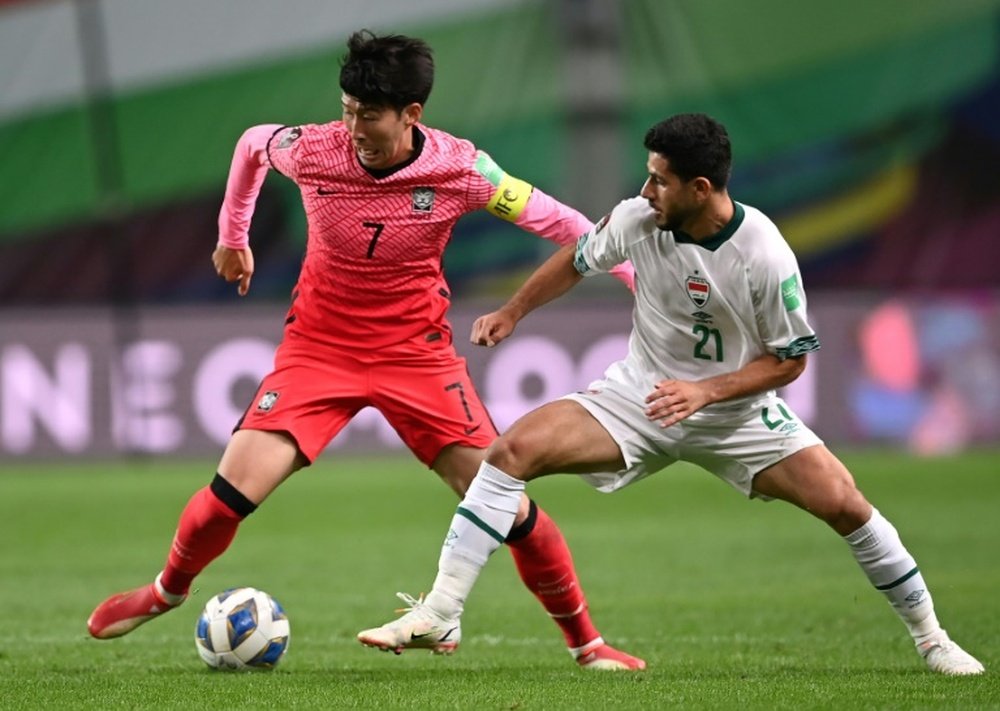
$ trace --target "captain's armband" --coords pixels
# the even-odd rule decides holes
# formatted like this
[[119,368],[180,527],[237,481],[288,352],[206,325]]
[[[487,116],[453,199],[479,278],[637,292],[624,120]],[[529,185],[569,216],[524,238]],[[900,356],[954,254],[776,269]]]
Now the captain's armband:
[[496,190],[486,206],[487,210],[498,217],[511,222],[515,222],[525,207],[533,189],[532,184],[505,174]]
[[496,188],[484,209],[495,215],[510,222],[516,221],[527,204],[533,189],[532,185],[524,181],[509,175],[496,164],[489,155],[479,151],[474,168]]

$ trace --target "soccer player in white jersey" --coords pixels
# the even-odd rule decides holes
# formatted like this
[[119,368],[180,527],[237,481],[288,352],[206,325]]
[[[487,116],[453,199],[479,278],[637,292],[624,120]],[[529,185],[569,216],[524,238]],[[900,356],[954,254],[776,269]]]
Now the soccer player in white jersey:
[[803,373],[808,353],[820,347],[809,324],[797,261],[775,225],[760,211],[732,200],[727,190],[732,155],[725,127],[702,113],[670,117],[651,128],[645,138],[648,176],[639,196],[622,202],[574,245],[564,247],[543,264],[502,308],[475,321],[472,342],[490,347],[508,337],[525,314],[568,291],[583,278],[631,260],[636,271],[636,301],[628,355],[585,391],[567,396],[528,413],[491,445],[477,475],[456,512],[443,545],[433,589],[422,605],[395,621],[358,634],[365,645],[396,648],[410,639],[445,634],[457,625],[470,590],[488,558],[510,530],[526,481],[555,472],[579,472],[601,491],[612,491],[683,460],[703,467],[749,497],[785,500],[815,515],[842,536],[867,578],[887,597],[931,670],[950,675],[982,674],[983,665],[953,642],[939,623],[924,578],[894,528],[861,494],[848,470],[775,393]]

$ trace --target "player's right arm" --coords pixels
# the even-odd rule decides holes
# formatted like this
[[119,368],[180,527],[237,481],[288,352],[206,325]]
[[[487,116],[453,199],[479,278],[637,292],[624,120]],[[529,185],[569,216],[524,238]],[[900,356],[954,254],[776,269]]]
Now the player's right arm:
[[473,325],[471,340],[474,344],[492,347],[512,334],[517,323],[530,312],[567,292],[583,278],[574,265],[576,245],[570,244],[562,247],[536,270],[517,291],[506,304],[496,311],[478,318]]
[[230,168],[225,195],[218,219],[219,233],[218,242],[212,256],[212,261],[218,275],[228,282],[239,282],[238,293],[242,296],[248,292],[254,268],[254,259],[249,244],[249,229],[256,201],[270,165],[268,154],[268,143],[284,127],[274,124],[264,124],[247,129],[237,143]]
[[[575,243],[580,236],[590,231],[594,224],[578,211],[562,203],[538,188],[505,172],[484,151],[478,151],[474,169],[494,187],[485,209],[492,214],[515,224],[520,228],[563,246]],[[630,262],[625,262],[608,271],[623,283],[634,292],[634,270]]]
[[471,341],[475,344],[493,346],[511,335],[517,323],[530,312],[567,292],[586,276],[607,272],[628,261],[624,235],[630,224],[632,202],[624,211],[621,205],[602,219],[574,243],[565,245],[536,270],[503,307],[476,320],[473,326]]

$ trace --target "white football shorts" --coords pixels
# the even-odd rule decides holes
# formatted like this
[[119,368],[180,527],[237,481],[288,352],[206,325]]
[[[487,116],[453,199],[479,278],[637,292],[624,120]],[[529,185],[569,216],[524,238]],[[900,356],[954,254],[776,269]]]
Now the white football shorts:
[[753,477],[759,472],[804,448],[822,443],[821,439],[796,417],[787,404],[778,396],[763,396],[751,405],[728,410],[703,411],[665,429],[645,416],[645,398],[653,388],[640,392],[638,388],[618,380],[603,379],[591,383],[586,392],[569,394],[562,398],[578,402],[604,427],[619,446],[627,467],[618,472],[601,472],[580,475],[601,492],[612,492],[659,471],[678,461],[691,462],[709,471],[748,497],[758,497],[751,490]]

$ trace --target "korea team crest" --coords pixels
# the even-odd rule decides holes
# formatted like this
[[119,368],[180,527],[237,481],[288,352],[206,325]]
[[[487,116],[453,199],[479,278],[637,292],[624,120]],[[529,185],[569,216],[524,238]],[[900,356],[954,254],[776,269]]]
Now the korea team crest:
[[699,309],[703,307],[709,302],[711,291],[711,286],[706,280],[696,277],[689,276],[686,281],[686,285],[688,296]]
[[415,213],[431,213],[435,198],[435,190],[431,187],[417,187],[412,190],[412,211]]

